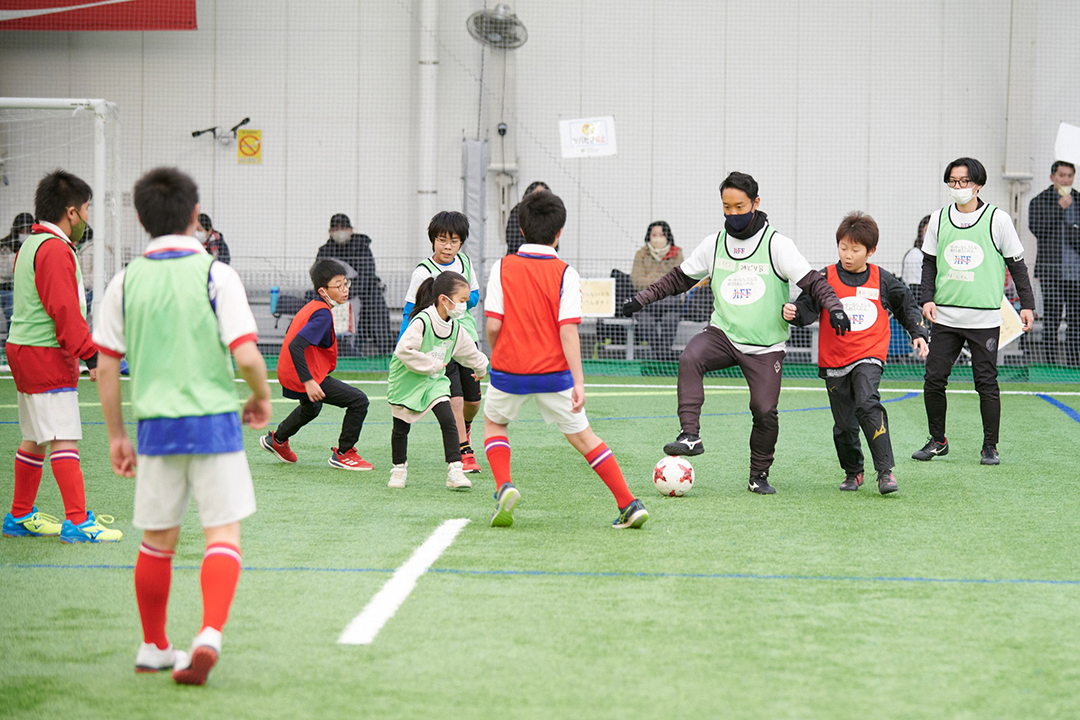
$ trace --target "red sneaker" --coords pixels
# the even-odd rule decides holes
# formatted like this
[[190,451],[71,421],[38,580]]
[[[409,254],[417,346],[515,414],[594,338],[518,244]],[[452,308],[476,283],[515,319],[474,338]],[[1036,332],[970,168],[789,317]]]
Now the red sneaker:
[[372,464],[362,459],[353,448],[342,454],[338,453],[338,450],[335,446],[327,463],[333,467],[354,471],[368,471],[373,469]]
[[288,441],[281,443],[277,441],[272,431],[260,438],[260,446],[267,451],[274,455],[283,462],[292,464],[297,462],[298,459],[296,455],[291,449]]
[[462,469],[464,473],[481,473],[481,468],[477,462],[473,452],[466,452],[461,455]]

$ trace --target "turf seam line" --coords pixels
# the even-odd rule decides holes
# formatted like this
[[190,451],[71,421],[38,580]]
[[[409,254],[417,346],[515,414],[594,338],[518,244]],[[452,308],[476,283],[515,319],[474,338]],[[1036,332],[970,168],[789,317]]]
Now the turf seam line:
[[393,575],[350,623],[346,627],[338,639],[338,644],[357,645],[370,645],[384,625],[390,620],[414,589],[420,577],[427,573],[431,566],[451,544],[464,527],[471,521],[466,518],[459,518],[445,521],[416,549],[408,560],[395,571]]
[[[721,579],[820,581],[833,582],[890,582],[950,584],[1015,585],[1060,585],[1069,586],[1080,585],[1080,580],[1029,578],[938,578],[915,576],[857,576],[825,575],[821,576],[741,573],[675,573],[524,570],[477,570],[429,567],[423,572],[455,575],[530,576],[667,579]],[[387,568],[337,568],[296,566],[292,567],[272,567],[244,566],[243,572],[275,572],[364,573],[386,574],[398,572]],[[134,570],[134,565],[90,564],[36,564],[2,563],[0,567],[15,569],[105,569]],[[199,565],[174,565],[173,570],[200,570]]]

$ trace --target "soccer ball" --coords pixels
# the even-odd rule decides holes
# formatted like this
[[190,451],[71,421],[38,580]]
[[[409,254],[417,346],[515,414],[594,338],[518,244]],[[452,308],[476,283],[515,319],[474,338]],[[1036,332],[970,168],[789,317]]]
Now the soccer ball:
[[653,479],[656,489],[664,496],[676,497],[685,495],[692,488],[694,481],[694,470],[689,461],[682,457],[674,456],[665,456],[655,466]]

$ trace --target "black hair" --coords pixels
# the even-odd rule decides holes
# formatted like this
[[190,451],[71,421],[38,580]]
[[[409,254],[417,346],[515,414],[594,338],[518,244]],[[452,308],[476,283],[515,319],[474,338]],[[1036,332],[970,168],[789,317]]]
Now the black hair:
[[859,211],[853,211],[846,215],[842,220],[836,232],[837,245],[844,238],[862,245],[869,251],[877,248],[879,237],[879,229],[875,220],[870,216]]
[[928,214],[921,219],[918,228],[914,246],[921,249],[925,235],[925,231],[930,221],[931,215]]
[[650,240],[651,232],[654,227],[661,227],[663,232],[667,239],[669,247],[674,245],[673,234],[668,223],[665,221],[655,221],[650,224],[647,229],[644,243],[649,244]]
[[200,213],[197,218],[200,226],[207,230],[213,229],[212,221],[209,215],[205,213]]
[[153,238],[174,234],[184,234],[191,224],[193,213],[199,201],[198,189],[193,179],[176,168],[158,167],[147,172],[134,184],[133,199],[139,221]]
[[35,195],[35,215],[39,221],[58,223],[63,219],[69,207],[80,208],[92,198],[92,190],[86,182],[74,175],[61,169],[57,169],[44,177],[38,184]]
[[1059,168],[1059,167],[1063,166],[1067,167],[1071,169],[1075,172],[1076,169],[1074,164],[1070,162],[1058,160],[1053,163],[1051,169],[1051,174],[1055,174]]
[[443,211],[436,214],[431,220],[428,227],[428,235],[433,247],[436,239],[440,234],[453,235],[458,235],[463,246],[469,234],[469,220],[463,213],[455,211]]
[[987,181],[987,174],[985,169],[981,162],[976,159],[967,157],[961,157],[949,163],[945,170],[943,178],[943,182],[948,183],[951,172],[954,168],[962,166],[968,170],[969,177],[975,185],[984,186]]
[[458,273],[450,271],[446,271],[425,279],[417,289],[415,304],[409,316],[410,321],[423,310],[435,304],[440,296],[445,295],[449,297],[458,287],[463,286],[468,288],[469,284],[465,277]]
[[758,198],[758,184],[750,174],[734,171],[727,176],[720,185],[719,189],[721,193],[726,189],[736,189],[745,193],[749,198],[752,201]]
[[315,290],[328,287],[329,282],[336,276],[346,276],[346,269],[342,264],[332,259],[326,258],[315,260],[315,262],[310,269],[309,274]]
[[29,213],[24,212],[17,215],[12,224],[9,234],[0,239],[0,245],[8,245],[14,247],[17,251],[19,243],[18,241],[19,231],[24,228],[29,229],[34,223],[34,217]]
[[554,246],[557,236],[565,224],[566,218],[566,211],[564,203],[560,198],[549,191],[528,193],[521,201],[518,214],[519,224],[526,242]]
[[530,194],[539,187],[543,187],[543,189],[550,192],[550,188],[545,182],[539,181],[534,181],[528,185],[526,189],[524,194],[526,195]]

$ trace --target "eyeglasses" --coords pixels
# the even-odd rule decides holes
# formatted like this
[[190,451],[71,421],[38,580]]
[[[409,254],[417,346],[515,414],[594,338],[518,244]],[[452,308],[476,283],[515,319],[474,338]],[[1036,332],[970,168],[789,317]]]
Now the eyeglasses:
[[347,279],[344,279],[340,284],[336,285],[328,285],[327,287],[331,289],[338,290],[342,290],[347,289],[351,286],[351,282]]
[[452,247],[460,246],[462,242],[459,238],[448,238],[444,236],[440,236],[435,239],[435,243]]
[[951,178],[946,181],[948,186],[954,188],[966,188],[974,185],[975,183],[969,178],[961,178],[957,179]]

